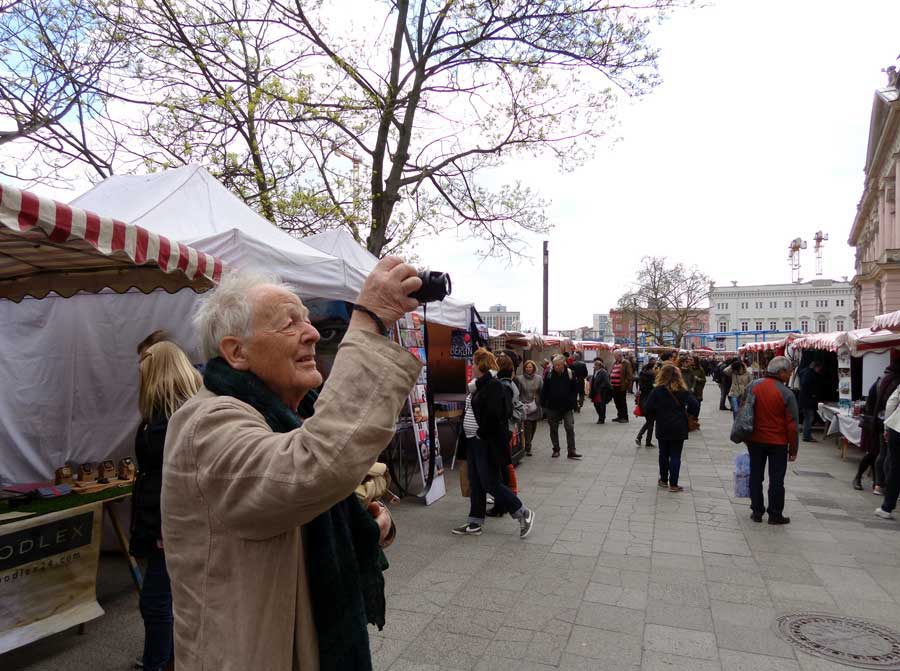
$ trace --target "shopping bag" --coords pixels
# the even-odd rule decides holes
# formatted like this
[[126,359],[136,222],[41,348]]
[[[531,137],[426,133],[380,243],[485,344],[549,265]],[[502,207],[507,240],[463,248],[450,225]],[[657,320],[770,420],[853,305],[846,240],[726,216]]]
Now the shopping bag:
[[748,441],[753,433],[754,429],[755,403],[755,395],[752,391],[754,385],[751,385],[745,392],[743,401],[741,403],[737,414],[734,420],[730,435],[730,440],[735,443],[740,443]]
[[750,458],[748,453],[741,453],[736,456],[734,462],[733,487],[733,494],[735,498],[750,498]]
[[466,498],[470,497],[470,484],[468,476],[467,462],[464,460],[457,460],[456,465],[459,469],[459,480],[461,495]]

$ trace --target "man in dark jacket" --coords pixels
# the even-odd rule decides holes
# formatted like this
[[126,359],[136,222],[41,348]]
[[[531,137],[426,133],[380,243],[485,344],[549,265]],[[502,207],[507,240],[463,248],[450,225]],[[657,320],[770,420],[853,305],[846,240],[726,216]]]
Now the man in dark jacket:
[[783,515],[785,495],[784,480],[788,461],[796,461],[798,446],[798,407],[796,397],[786,385],[791,376],[792,364],[786,357],[777,356],[769,363],[766,376],[750,385],[746,392],[747,401],[754,404],[753,431],[747,444],[750,457],[750,486],[752,518],[754,522],[762,522],[762,514],[766,511],[762,488],[767,460],[769,477],[768,500],[769,525],[789,524],[791,519]]
[[718,364],[713,375],[714,381],[716,381],[720,389],[720,397],[719,410],[726,410],[730,411],[731,407],[726,407],[726,401],[728,397],[731,385],[731,378],[724,374],[724,369],[728,367],[734,361],[726,361]]
[[550,433],[553,450],[552,455],[555,458],[560,456],[559,431],[559,424],[562,420],[565,428],[568,458],[575,460],[583,458],[576,451],[575,445],[574,422],[574,409],[577,403],[577,382],[573,373],[567,368],[565,358],[557,354],[553,359],[553,365],[544,382],[541,392],[541,403],[550,426]]
[[887,446],[884,436],[884,414],[887,401],[900,383],[900,364],[891,363],[885,370],[878,387],[875,411],[875,428],[879,443],[878,453],[874,466],[874,493],[883,494],[882,488],[886,480],[885,465]]
[[577,394],[577,403],[574,411],[580,413],[580,410],[583,405],[585,397],[585,382],[589,375],[587,367],[582,358],[581,353],[575,353],[574,360],[570,367],[578,383]]
[[821,374],[822,368],[821,362],[816,361],[800,371],[798,375],[800,388],[799,397],[799,408],[803,417],[803,423],[802,434],[804,442],[816,442],[811,435],[812,424],[816,415],[821,392],[822,378]]

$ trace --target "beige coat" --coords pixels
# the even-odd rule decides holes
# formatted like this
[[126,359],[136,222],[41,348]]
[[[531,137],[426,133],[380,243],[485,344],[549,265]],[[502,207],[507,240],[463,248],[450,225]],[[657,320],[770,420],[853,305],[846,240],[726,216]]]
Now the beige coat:
[[318,651],[304,560],[305,552],[302,526],[353,492],[392,437],[397,416],[422,366],[408,351],[375,334],[356,330],[346,334],[327,382],[317,402],[315,415],[291,433],[273,433],[259,412],[235,398],[215,395],[204,389],[175,413],[168,424],[162,496],[163,536],[174,601],[176,668],[180,671],[318,671]]

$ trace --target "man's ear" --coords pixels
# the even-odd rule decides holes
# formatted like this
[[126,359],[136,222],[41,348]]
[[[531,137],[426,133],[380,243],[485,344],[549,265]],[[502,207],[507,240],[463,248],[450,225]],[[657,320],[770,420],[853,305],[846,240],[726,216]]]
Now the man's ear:
[[231,368],[244,371],[249,370],[249,361],[246,355],[246,349],[241,339],[233,336],[227,336],[220,341],[219,348],[221,355]]

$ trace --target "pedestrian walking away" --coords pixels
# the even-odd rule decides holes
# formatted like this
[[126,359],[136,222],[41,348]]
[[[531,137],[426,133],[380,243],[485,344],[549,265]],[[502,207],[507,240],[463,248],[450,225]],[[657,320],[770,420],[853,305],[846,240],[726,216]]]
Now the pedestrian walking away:
[[570,367],[578,383],[577,394],[577,402],[575,412],[579,413],[583,405],[585,398],[585,393],[586,381],[589,376],[587,367],[583,360],[581,353],[576,352],[572,363]]
[[530,360],[523,364],[523,376],[518,379],[520,390],[520,399],[523,403],[525,412],[524,425],[524,447],[526,456],[532,456],[532,444],[537,425],[541,418],[541,410],[540,395],[543,384],[543,377],[538,374],[537,364]]
[[721,362],[716,367],[713,374],[713,380],[719,385],[720,393],[719,410],[724,411],[732,408],[725,406],[730,392],[731,380],[728,376],[724,374],[724,370],[731,365],[727,362]]
[[525,538],[532,532],[535,515],[500,479],[501,469],[509,464],[509,421],[512,415],[511,400],[502,382],[492,374],[498,367],[496,360],[488,350],[481,348],[473,354],[474,391],[468,394],[462,423],[461,447],[466,459],[470,486],[470,509],[467,523],[453,529],[453,535],[481,535],[486,516],[487,494],[492,495],[497,509],[509,513],[520,524],[520,537]]
[[753,381],[753,376],[746,366],[740,359],[736,358],[731,364],[724,368],[722,372],[723,376],[730,381],[728,392],[728,397],[733,417],[736,417],[745,394],[746,390]]
[[881,505],[875,511],[876,515],[885,519],[894,519],[894,512],[900,492],[900,386],[897,387],[886,402],[885,413],[885,439],[887,446],[887,457],[885,465],[885,479],[883,487],[884,498]]
[[637,435],[635,441],[636,445],[640,447],[643,436],[646,434],[646,447],[653,447],[652,441],[654,426],[654,419],[646,413],[646,402],[652,392],[655,385],[655,380],[657,372],[657,363],[655,359],[650,359],[642,369],[638,376],[639,388],[638,404],[644,417],[644,423]]
[[[752,383],[746,391],[747,403],[753,395],[753,430],[748,443],[750,459],[750,476],[751,516],[754,522],[762,522],[763,513],[768,512],[768,524],[781,525],[790,523],[790,518],[783,515],[785,499],[784,479],[788,462],[796,460],[798,452],[798,430],[799,416],[796,396],[786,385],[791,378],[792,366],[790,360],[782,356],[777,356],[769,363],[765,377]],[[767,507],[763,497],[763,484],[767,462],[769,482]]]
[[559,423],[563,423],[566,435],[567,455],[569,459],[581,459],[582,455],[576,452],[574,426],[574,411],[577,401],[577,382],[572,371],[567,368],[565,357],[558,355],[553,357],[552,366],[550,372],[544,381],[541,393],[541,405],[549,423],[552,448],[552,457],[559,457],[560,453],[559,432]]
[[633,370],[630,363],[624,359],[622,353],[618,351],[614,353],[614,363],[610,372],[610,377],[613,390],[613,400],[616,406],[617,416],[613,421],[626,424],[629,420],[626,395],[632,384]]
[[645,403],[645,413],[654,420],[659,452],[659,475],[658,486],[673,492],[680,492],[684,489],[679,483],[681,460],[684,443],[689,434],[688,416],[697,417],[699,405],[693,395],[686,387],[680,369],[674,365],[666,364],[660,368],[655,381],[655,386]]
[[879,441],[879,449],[874,465],[874,477],[875,483],[873,489],[873,494],[883,495],[886,478],[885,466],[888,448],[884,430],[885,409],[887,401],[900,384],[900,364],[892,362],[885,370],[878,387],[875,411],[877,436]]
[[800,384],[799,405],[803,420],[802,434],[804,442],[816,442],[811,435],[812,424],[817,414],[819,400],[821,395],[822,379],[822,365],[820,361],[816,361],[800,371],[798,375]]
[[875,409],[877,401],[877,391],[881,378],[879,377],[871,386],[866,397],[864,409],[860,417],[859,425],[861,429],[861,442],[860,447],[864,453],[858,467],[857,473],[853,481],[853,488],[857,490],[863,490],[862,477],[870,468],[873,473],[873,487],[874,483],[874,465],[879,454],[882,437],[878,433],[880,424],[875,415]]
[[602,360],[598,358],[594,360],[594,371],[590,383],[590,397],[598,416],[597,423],[604,424],[606,417],[606,407],[612,397],[612,388],[608,372]]
[[692,365],[691,370],[694,377],[694,382],[693,387],[689,389],[693,394],[699,405],[702,406],[704,390],[707,382],[707,374],[699,359],[692,358]]

